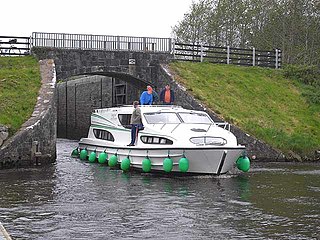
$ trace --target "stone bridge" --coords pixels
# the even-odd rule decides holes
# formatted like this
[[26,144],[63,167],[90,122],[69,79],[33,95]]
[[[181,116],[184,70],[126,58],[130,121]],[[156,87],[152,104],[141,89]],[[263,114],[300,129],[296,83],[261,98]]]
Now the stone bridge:
[[157,83],[156,82],[158,78],[159,66],[160,63],[168,63],[172,58],[172,54],[168,53],[146,52],[116,51],[90,50],[68,49],[53,48],[33,47],[32,52],[40,59],[46,59],[44,58],[54,59],[56,67],[57,79],[63,81],[73,76],[80,75],[101,75],[115,78],[119,78],[140,88],[140,87],[145,88],[147,84]]
[[54,59],[58,85],[58,136],[62,137],[78,139],[86,135],[90,121],[90,115],[93,109],[97,108],[108,107],[126,104],[132,104],[133,100],[138,100],[141,92],[145,90],[147,85],[151,85],[158,92],[168,81],[161,78],[161,64],[167,64],[173,59],[171,39],[165,38],[129,37],[67,34],[33,33],[33,44],[32,53],[40,59]]
[[89,50],[69,49],[34,47],[31,52],[40,59],[54,59],[58,83],[58,136],[78,139],[86,135],[87,130],[90,123],[90,115],[93,109],[97,108],[108,107],[126,104],[131,104],[135,100],[139,100],[140,93],[145,90],[147,85],[151,85],[155,90],[159,91],[168,81],[163,79],[161,72],[161,64],[167,64],[172,58],[171,53],[147,52],[117,51]]

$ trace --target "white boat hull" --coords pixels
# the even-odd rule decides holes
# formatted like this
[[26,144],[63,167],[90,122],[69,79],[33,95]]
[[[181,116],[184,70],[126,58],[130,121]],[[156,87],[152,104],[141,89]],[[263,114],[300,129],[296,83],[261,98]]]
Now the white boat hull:
[[105,151],[108,155],[108,159],[113,155],[117,155],[119,164],[121,164],[122,160],[126,158],[130,158],[130,167],[133,168],[142,170],[142,162],[147,156],[151,162],[151,171],[159,171],[164,172],[163,164],[163,160],[169,156],[172,159],[173,163],[172,173],[181,173],[179,166],[179,161],[182,157],[186,157],[189,161],[189,167],[187,173],[198,174],[223,174],[233,169],[236,161],[243,153],[245,149],[244,145],[232,148],[221,147],[185,148],[144,148],[120,146],[118,147],[112,146],[112,147],[101,144],[93,143],[89,138],[83,138],[79,143],[79,148],[88,150],[88,156],[91,152],[96,151],[97,159],[100,153]]
[[[238,144],[236,137],[230,130],[230,125],[226,123],[215,123],[208,114],[202,111],[190,110],[177,106],[148,106],[144,105],[140,107],[141,115],[141,121],[144,128],[137,132],[136,131],[135,146],[127,146],[132,141],[130,120],[134,109],[134,106],[125,106],[101,109],[96,109],[91,116],[91,124],[87,138],[82,138],[79,142],[79,147],[82,151],[80,158],[84,159],[88,157],[90,162],[95,162],[101,152],[106,152],[109,160],[112,157],[108,164],[112,166],[117,163],[123,170],[134,169],[138,169],[146,172],[153,171],[160,171],[165,173],[200,174],[223,174],[233,169],[239,157],[244,154],[245,147]],[[99,162],[105,162],[105,155],[101,155],[104,159]],[[181,159],[185,157],[189,160]],[[150,160],[142,161],[147,158]],[[92,154],[95,150],[96,154]],[[113,157],[115,154],[117,158]]]

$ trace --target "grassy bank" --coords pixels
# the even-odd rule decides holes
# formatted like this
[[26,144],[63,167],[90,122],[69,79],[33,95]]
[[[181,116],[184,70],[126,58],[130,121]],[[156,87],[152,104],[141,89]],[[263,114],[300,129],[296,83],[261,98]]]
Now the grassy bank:
[[10,135],[14,134],[26,120],[30,118],[37,100],[38,92],[41,85],[39,65],[37,60],[33,57],[29,56],[23,57],[0,57],[0,124],[3,124],[9,127],[9,131]]
[[289,79],[284,77],[283,70],[276,70],[264,68],[252,67],[244,67],[225,65],[217,65],[206,63],[175,62],[169,65],[178,75],[177,80],[181,82],[194,96],[200,100],[208,107],[217,113],[227,121],[233,123],[252,135],[287,153],[292,151],[301,155],[312,155],[315,150],[319,149],[320,143],[320,104],[308,100],[304,93],[308,91],[308,86],[294,79]]

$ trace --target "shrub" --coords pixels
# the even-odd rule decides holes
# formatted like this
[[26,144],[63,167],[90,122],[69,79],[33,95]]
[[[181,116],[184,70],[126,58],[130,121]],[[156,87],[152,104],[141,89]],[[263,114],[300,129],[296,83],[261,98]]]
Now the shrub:
[[316,86],[320,86],[320,68],[316,66],[312,65],[313,66],[299,65],[288,65],[284,67],[284,76],[287,78],[295,79],[304,84],[309,85]]

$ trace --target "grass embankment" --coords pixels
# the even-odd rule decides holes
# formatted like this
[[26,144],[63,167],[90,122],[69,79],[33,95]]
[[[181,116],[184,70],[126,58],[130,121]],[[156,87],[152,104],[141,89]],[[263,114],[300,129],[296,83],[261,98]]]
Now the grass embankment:
[[37,60],[31,56],[25,56],[23,57],[0,57],[0,123],[9,127],[9,134],[12,135],[19,129],[24,122],[30,118],[36,103],[38,94],[41,84],[39,65]]
[[178,74],[178,79],[195,97],[203,102],[206,106],[214,111],[227,121],[232,123],[259,139],[261,139],[272,146],[281,150],[286,153],[293,152],[303,155],[312,156],[315,150],[319,150],[320,146],[320,106],[319,102],[309,101],[308,94],[310,91],[310,87],[296,80],[285,78],[284,70],[278,70],[255,67],[243,67],[227,65],[217,65],[206,63],[175,62],[169,65]]

